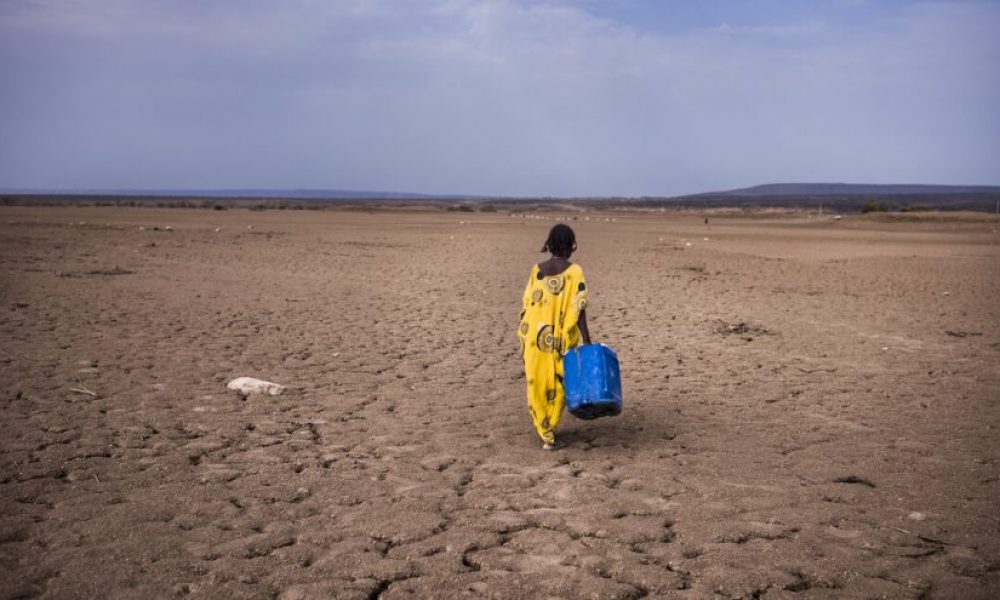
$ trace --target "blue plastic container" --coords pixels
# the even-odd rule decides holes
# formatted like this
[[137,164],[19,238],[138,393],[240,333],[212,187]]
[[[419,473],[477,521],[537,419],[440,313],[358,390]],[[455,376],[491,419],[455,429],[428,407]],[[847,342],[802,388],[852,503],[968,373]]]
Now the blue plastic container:
[[610,348],[602,344],[591,344],[572,349],[564,356],[564,387],[566,395],[566,404],[570,413],[579,418],[587,420],[620,414],[622,410],[622,394],[619,363],[615,352]]

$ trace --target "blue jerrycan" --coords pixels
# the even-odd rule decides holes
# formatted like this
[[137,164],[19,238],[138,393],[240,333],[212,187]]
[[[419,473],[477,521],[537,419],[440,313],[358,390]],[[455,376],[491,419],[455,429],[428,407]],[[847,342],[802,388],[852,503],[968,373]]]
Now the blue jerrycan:
[[603,344],[591,344],[571,349],[564,357],[564,385],[567,407],[570,413],[579,418],[587,420],[620,414],[622,410],[622,395],[619,363],[615,351]]

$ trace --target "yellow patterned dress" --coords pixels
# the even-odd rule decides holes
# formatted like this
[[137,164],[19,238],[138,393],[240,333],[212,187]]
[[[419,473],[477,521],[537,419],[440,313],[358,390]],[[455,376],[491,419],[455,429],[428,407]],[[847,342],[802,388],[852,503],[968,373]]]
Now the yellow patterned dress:
[[545,444],[555,444],[554,432],[565,406],[565,394],[563,386],[563,355],[580,342],[579,316],[587,307],[588,297],[583,272],[579,265],[572,264],[562,274],[545,277],[535,264],[524,292],[520,324],[518,330],[525,368],[528,404],[534,427]]

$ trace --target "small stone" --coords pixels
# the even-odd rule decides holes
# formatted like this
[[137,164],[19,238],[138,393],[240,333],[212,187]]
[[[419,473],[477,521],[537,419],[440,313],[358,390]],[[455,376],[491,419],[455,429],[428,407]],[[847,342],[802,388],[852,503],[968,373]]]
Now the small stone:
[[231,390],[236,391],[242,396],[247,396],[251,394],[265,394],[273,396],[282,394],[285,390],[285,387],[279,384],[249,377],[240,377],[231,381],[227,384],[227,388]]
[[926,514],[919,512],[916,511],[909,513],[908,518],[915,521],[922,521],[926,519]]

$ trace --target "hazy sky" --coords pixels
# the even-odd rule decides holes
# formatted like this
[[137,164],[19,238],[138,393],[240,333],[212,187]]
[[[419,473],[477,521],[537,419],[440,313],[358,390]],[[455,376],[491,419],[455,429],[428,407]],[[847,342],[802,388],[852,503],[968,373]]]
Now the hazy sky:
[[178,0],[0,0],[0,188],[317,188],[512,195],[669,195],[775,182],[830,182],[1000,184],[1000,1],[913,2],[898,0]]

